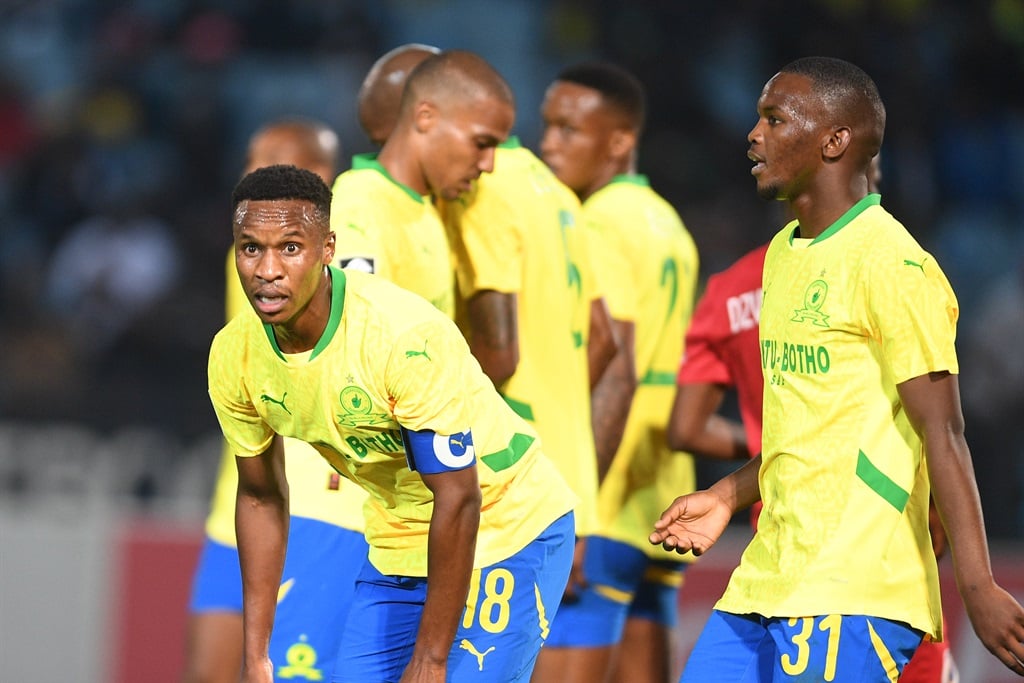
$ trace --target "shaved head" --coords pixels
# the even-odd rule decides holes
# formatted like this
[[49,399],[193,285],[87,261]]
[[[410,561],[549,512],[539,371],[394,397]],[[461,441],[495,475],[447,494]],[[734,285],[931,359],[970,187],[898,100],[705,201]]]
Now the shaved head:
[[324,123],[310,119],[290,118],[271,122],[258,130],[250,137],[244,175],[260,168],[277,165],[292,165],[312,172],[319,176],[329,185],[333,183],[341,151],[340,141],[336,133]]
[[882,144],[886,119],[885,109],[875,83],[863,70],[851,63],[839,59],[827,57],[805,57],[789,63],[780,72],[800,75],[810,79],[812,90],[831,120],[824,122],[828,125],[848,126],[855,132],[855,141],[862,145],[866,161],[877,155]]
[[471,52],[459,50],[447,50],[432,56],[416,67],[410,75],[401,103],[400,116],[406,115],[422,101],[428,100],[439,106],[450,104],[460,105],[477,100],[489,99],[509,105],[514,109],[514,98],[510,87],[501,75],[483,58]]
[[439,48],[417,43],[410,43],[395,48],[386,53],[375,62],[366,76],[358,93],[358,115],[361,126],[371,141],[381,146],[394,129],[398,117],[402,95],[406,81],[413,69],[426,59],[440,52]]

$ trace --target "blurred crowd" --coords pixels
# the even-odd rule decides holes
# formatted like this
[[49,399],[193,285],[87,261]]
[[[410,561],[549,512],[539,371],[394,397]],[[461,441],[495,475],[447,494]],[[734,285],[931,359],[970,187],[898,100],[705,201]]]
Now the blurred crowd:
[[308,115],[330,123],[341,136],[345,156],[370,149],[355,121],[354,94],[373,59],[397,44],[413,41],[477,51],[498,67],[514,87],[518,103],[517,133],[529,147],[537,144],[542,87],[567,63],[594,55],[617,61],[637,74],[648,88],[649,115],[639,163],[656,188],[675,205],[698,243],[704,278],[771,235],[783,220],[777,208],[757,199],[745,154],[760,85],[780,66],[799,55],[827,54],[855,61],[876,79],[889,112],[882,162],[882,201],[941,262],[961,302],[960,347],[963,400],[991,535],[1024,539],[1024,218],[1024,0],[803,0],[777,5],[744,0],[710,3],[557,0],[344,0],[332,3],[315,0],[10,0],[0,4],[0,216],[4,247],[0,252],[0,339],[0,418],[28,424],[67,419],[100,431],[138,424],[188,438],[217,430],[206,394],[206,356],[210,339],[223,320],[224,255],[230,241],[228,201],[248,136],[263,122],[284,115]]

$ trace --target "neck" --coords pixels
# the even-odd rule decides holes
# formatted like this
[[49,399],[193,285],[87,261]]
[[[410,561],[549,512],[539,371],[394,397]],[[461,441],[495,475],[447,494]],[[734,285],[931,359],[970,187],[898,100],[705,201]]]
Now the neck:
[[427,181],[421,170],[416,155],[412,153],[412,148],[403,133],[394,133],[385,143],[377,157],[377,161],[391,176],[396,181],[410,188],[421,195],[426,195],[431,192]]
[[848,210],[867,195],[866,185],[855,185],[851,187],[831,188],[816,192],[807,192],[787,200],[789,212],[799,221],[799,237],[804,238],[816,238],[833,224]]
[[287,322],[272,326],[281,353],[300,353],[312,350],[323,335],[330,317],[332,292],[332,282],[328,269],[324,265],[324,272],[317,290],[306,306]]

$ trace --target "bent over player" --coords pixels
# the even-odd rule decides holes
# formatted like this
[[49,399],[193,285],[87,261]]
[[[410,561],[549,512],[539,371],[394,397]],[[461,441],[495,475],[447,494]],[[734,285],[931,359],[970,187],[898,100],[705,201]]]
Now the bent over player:
[[376,276],[333,268],[334,234],[329,230],[330,190],[312,173],[289,166],[272,166],[246,175],[233,192],[236,261],[242,285],[257,315],[237,316],[214,338],[209,361],[210,396],[226,439],[236,453],[239,476],[236,528],[243,581],[244,649],[242,681],[270,681],[274,669],[267,652],[288,532],[288,486],[284,475],[280,436],[308,441],[334,468],[370,493],[364,508],[369,557],[358,577],[351,613],[341,639],[334,676],[335,682],[460,680],[471,671],[478,681],[527,680],[567,579],[572,557],[574,496],[541,450],[535,432],[508,408],[479,367],[454,323],[424,300]]

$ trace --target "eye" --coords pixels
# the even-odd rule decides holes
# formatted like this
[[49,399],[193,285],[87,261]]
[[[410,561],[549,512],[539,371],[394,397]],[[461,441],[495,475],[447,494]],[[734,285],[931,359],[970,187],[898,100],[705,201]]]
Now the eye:
[[246,243],[241,246],[241,252],[246,255],[254,255],[258,253],[258,248],[255,244],[251,243]]
[[782,121],[774,115],[767,115],[766,119],[769,125],[774,126]]
[[301,248],[299,244],[295,243],[287,243],[284,248],[285,253],[291,254],[295,254],[299,252]]

